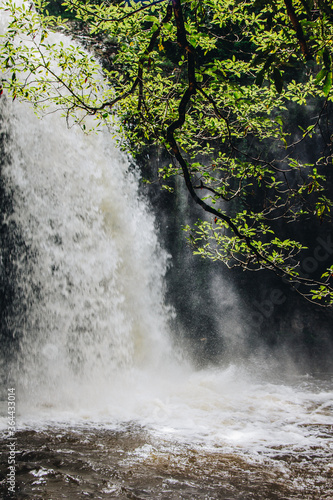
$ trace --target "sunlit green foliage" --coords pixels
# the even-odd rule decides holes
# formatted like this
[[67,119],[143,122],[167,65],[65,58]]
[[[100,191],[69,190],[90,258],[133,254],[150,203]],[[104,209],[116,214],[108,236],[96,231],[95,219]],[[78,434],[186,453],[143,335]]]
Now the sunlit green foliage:
[[305,107],[314,100],[322,106],[310,125],[300,131],[298,142],[317,134],[322,113],[332,100],[333,10],[329,1],[293,0],[250,1],[242,0],[179,0],[133,3],[123,2],[66,0],[61,4],[69,19],[77,19],[84,28],[85,37],[113,43],[116,48],[111,55],[111,62],[102,69],[88,53],[75,43],[60,42],[52,37],[52,30],[73,30],[73,23],[47,14],[47,4],[42,1],[35,2],[36,11],[27,0],[20,8],[10,1],[3,2],[3,11],[9,15],[8,29],[1,43],[0,62],[3,73],[3,88],[15,98],[31,101],[37,112],[48,112],[53,106],[61,108],[69,123],[79,123],[83,129],[87,128],[86,114],[95,117],[98,125],[112,123],[127,138],[127,145],[134,154],[149,140],[170,151],[171,162],[160,169],[161,183],[168,188],[168,178],[181,174],[192,197],[204,210],[203,219],[193,228],[186,227],[195,252],[206,258],[222,261],[230,267],[237,266],[252,270],[269,269],[293,283],[300,283],[305,286],[297,289],[307,297],[320,303],[332,303],[331,272],[327,271],[319,282],[299,276],[298,254],[304,247],[302,243],[276,235],[276,220],[283,219],[288,222],[312,216],[321,220],[330,216],[332,204],[325,190],[325,165],[332,165],[332,146],[313,164],[303,164],[294,153],[295,147],[284,117],[291,102]]

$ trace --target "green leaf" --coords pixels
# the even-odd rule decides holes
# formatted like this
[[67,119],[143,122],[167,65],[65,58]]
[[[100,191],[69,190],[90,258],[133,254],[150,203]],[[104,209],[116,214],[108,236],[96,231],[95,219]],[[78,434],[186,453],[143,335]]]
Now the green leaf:
[[276,54],[274,53],[275,54],[271,54],[268,58],[264,65],[263,69],[265,70],[269,69],[269,68],[274,60],[275,60]]
[[328,95],[331,89],[332,85],[332,71],[329,71],[326,76],[323,87],[323,91],[326,97]]
[[283,86],[283,81],[282,76],[278,68],[274,67],[273,72],[273,77],[275,86],[278,93],[280,94],[282,90]]
[[150,22],[154,22],[152,23],[158,24],[158,18],[157,18],[154,16],[147,16],[145,19],[145,21]]
[[264,79],[265,71],[263,68],[257,75],[255,82],[256,85],[260,87],[261,87]]
[[322,68],[320,72],[317,75],[315,79],[315,83],[317,84],[321,81],[326,77],[328,71],[326,70],[328,69]]
[[330,53],[326,47],[325,50],[323,52],[323,59],[324,65],[327,70],[330,70],[331,68],[331,58]]

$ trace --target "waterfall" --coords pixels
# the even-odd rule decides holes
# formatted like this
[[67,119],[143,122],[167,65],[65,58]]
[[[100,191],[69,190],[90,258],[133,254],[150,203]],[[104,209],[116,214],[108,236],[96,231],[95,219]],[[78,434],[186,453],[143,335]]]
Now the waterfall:
[[[51,104],[43,116],[38,118],[29,104],[10,100],[5,92],[0,101],[1,179],[2,222],[1,276],[2,311],[0,376],[4,387],[11,385],[17,388],[20,414],[25,416],[35,410],[38,415],[41,409],[51,408],[53,413],[70,410],[75,413],[93,408],[124,418],[132,418],[131,405],[147,391],[153,394],[166,369],[170,381],[179,368],[170,338],[169,321],[175,314],[165,303],[164,279],[170,258],[160,245],[154,215],[148,201],[139,194],[140,175],[130,158],[116,146],[115,132],[108,128],[87,134],[77,126],[69,127],[67,122]],[[48,41],[63,46],[76,44],[61,33],[49,33]],[[85,130],[95,127],[92,119],[85,118]],[[5,29],[6,16],[2,13],[2,33]],[[102,88],[104,84],[97,82],[96,87]],[[58,71],[54,61],[53,70]]]
[[67,129],[65,120],[53,113],[39,120],[26,104],[1,101],[1,132],[3,140],[2,176],[8,196],[12,198],[11,211],[4,216],[3,225],[19,235],[24,249],[11,264],[14,269],[15,288],[21,302],[16,305],[15,318],[11,318],[11,334],[18,339],[19,351],[12,365],[12,378],[19,381],[23,397],[27,394],[51,398],[66,392],[73,383],[84,389],[104,386],[122,367],[157,366],[168,357],[170,350],[167,325],[170,312],[164,303],[164,278],[168,257],[159,244],[153,216],[147,201],[138,195],[139,174],[135,168],[130,168],[129,159],[117,149],[109,132],[87,135],[77,128]]
[[[17,473],[33,492],[33,499],[49,475],[52,494],[53,480],[61,482],[65,491],[70,482],[81,487],[82,457],[87,456],[85,466],[93,480],[107,469],[107,479],[96,479],[95,497],[103,484],[103,499],[116,490],[122,495],[133,474],[145,479],[149,470],[155,470],[151,484],[165,476],[159,497],[153,489],[149,498],[179,498],[183,487],[172,477],[174,464],[179,478],[186,477],[187,470],[194,471],[191,481],[183,484],[191,490],[186,498],[219,498],[229,470],[231,479],[238,473],[240,498],[255,463],[260,464],[259,478],[253,486],[256,495],[258,485],[275,482],[260,472],[266,467],[278,473],[277,490],[286,479],[291,490],[283,498],[297,498],[292,492],[311,483],[313,478],[333,473],[326,467],[332,451],[332,379],[283,373],[288,363],[266,364],[255,352],[248,356],[247,363],[229,359],[219,366],[196,369],[176,352],[169,328],[174,312],[165,302],[165,277],[170,258],[161,247],[152,208],[139,191],[140,174],[128,157],[117,148],[109,129],[87,135],[78,127],[68,128],[64,119],[55,112],[38,119],[29,106],[2,96],[0,101],[1,201],[1,341],[0,378],[5,391],[14,386],[17,393],[17,421],[22,464]],[[218,276],[212,276],[210,286],[215,297],[208,312],[217,310],[219,330],[225,328],[226,353],[236,353],[246,341],[237,321],[221,315],[225,282]],[[36,469],[25,467],[24,460],[34,460],[34,452],[24,453],[34,446],[32,428],[45,447],[46,459],[36,451]],[[7,407],[0,413],[0,423],[6,447]],[[313,483],[311,498],[323,498],[319,484]],[[84,447],[75,448],[79,458],[70,463],[75,439]],[[49,445],[55,448],[54,464],[48,460]],[[109,430],[114,427],[123,433],[121,442]],[[74,467],[79,479],[66,473],[67,465]],[[131,469],[128,476],[115,476],[125,467]],[[176,488],[175,496],[165,496],[172,486]],[[234,303],[235,294],[229,294],[227,306]],[[210,497],[214,480],[218,496]],[[209,479],[206,489],[202,490],[202,478]],[[113,452],[116,466],[108,462]],[[303,463],[308,464],[310,472],[304,473]],[[1,394],[1,403],[7,403],[5,394]],[[99,466],[95,467],[96,456],[101,457]],[[274,497],[265,491],[261,497]],[[239,495],[230,489],[228,496]],[[317,462],[311,460],[315,449]],[[299,463],[296,480],[295,462]],[[149,464],[143,473],[142,463]]]

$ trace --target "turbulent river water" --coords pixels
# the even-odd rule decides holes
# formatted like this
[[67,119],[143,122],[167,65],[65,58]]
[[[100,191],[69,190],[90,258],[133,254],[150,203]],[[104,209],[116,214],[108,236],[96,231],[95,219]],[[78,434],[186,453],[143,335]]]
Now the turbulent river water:
[[[272,363],[252,354],[248,363],[227,360],[223,365],[202,369],[195,368],[175,340],[169,326],[173,311],[164,302],[164,276],[170,259],[160,246],[151,207],[138,193],[139,175],[115,146],[109,132],[85,135],[77,128],[68,129],[64,120],[54,113],[39,120],[26,105],[1,99],[2,177],[4,198],[9,200],[2,215],[2,231],[10,248],[1,252],[3,271],[11,282],[11,305],[6,314],[6,334],[1,356],[1,474],[0,491],[3,498],[56,500],[82,498],[108,499],[333,499],[333,402],[332,375],[296,374],[280,360]],[[14,494],[10,488],[15,475]]]

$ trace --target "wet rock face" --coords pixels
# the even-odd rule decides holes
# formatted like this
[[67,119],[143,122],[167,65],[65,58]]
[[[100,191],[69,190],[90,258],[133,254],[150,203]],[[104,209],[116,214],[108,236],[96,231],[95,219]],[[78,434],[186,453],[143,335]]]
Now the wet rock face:
[[[144,193],[149,196],[155,212],[164,246],[172,256],[172,263],[167,274],[167,287],[168,299],[177,312],[177,320],[174,326],[177,339],[182,339],[187,349],[200,366],[232,359],[246,358],[257,350],[267,349],[269,355],[277,355],[280,351],[283,359],[286,353],[302,369],[325,372],[333,369],[333,309],[317,306],[307,301],[272,273],[266,272],[251,273],[236,269],[228,270],[221,262],[212,262],[194,255],[186,241],[186,235],[181,229],[182,225],[189,224],[193,226],[203,215],[190,198],[181,177],[170,181],[174,194],[161,190],[156,172],[170,159],[152,145],[139,157],[139,164],[144,178],[150,179],[153,183],[144,186]],[[296,238],[305,239],[305,243],[309,248],[301,263],[302,273],[318,278],[333,261],[332,232],[330,224],[326,222],[319,224],[316,220],[311,223],[295,225]],[[290,225],[281,225],[280,232],[290,237]],[[327,189],[333,192],[332,174],[328,174]]]

